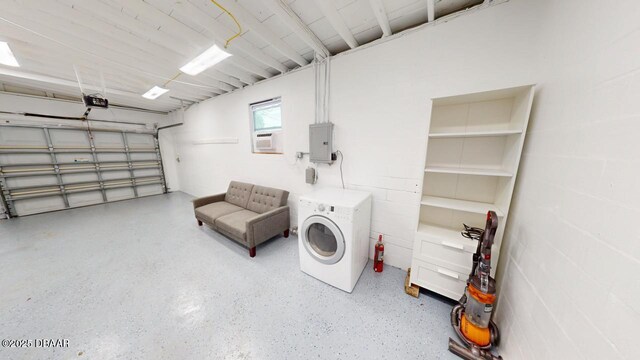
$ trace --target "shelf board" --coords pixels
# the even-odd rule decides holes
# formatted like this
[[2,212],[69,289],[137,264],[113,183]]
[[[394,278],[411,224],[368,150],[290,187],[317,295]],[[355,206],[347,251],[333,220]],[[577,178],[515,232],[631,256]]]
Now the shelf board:
[[484,131],[462,132],[454,132],[434,133],[430,133],[429,136],[431,138],[454,138],[477,137],[484,137],[503,136],[507,136],[517,134],[521,134],[523,130],[494,130]]
[[462,228],[459,230],[434,225],[420,222],[418,226],[417,232],[431,237],[435,237],[442,240],[449,240],[461,243],[467,245],[476,246],[477,242],[473,240],[465,238],[461,234]]
[[447,198],[431,196],[423,196],[421,202],[422,205],[449,209],[481,214],[486,214],[487,211],[492,210],[500,217],[504,216],[503,212],[494,204],[479,202]]
[[456,168],[450,167],[432,166],[428,166],[425,170],[425,172],[432,173],[444,173],[453,174],[476,175],[490,176],[507,177],[512,177],[513,174],[501,169],[490,169],[468,168]]

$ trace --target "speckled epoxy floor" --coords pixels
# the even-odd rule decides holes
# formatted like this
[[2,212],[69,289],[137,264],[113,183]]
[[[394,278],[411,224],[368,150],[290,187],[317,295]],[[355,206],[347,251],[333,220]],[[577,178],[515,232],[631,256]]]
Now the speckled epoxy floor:
[[246,249],[207,228],[195,225],[189,196],[181,192],[147,198],[0,221],[0,337],[4,339],[69,339],[69,348],[0,348],[0,359],[375,359],[455,359],[447,350],[447,338],[454,335],[448,322],[451,302],[422,293],[418,300],[410,297],[403,292],[404,271],[389,267],[381,274],[375,274],[368,265],[352,294],[344,293],[299,271],[296,238],[278,238],[258,247],[256,258],[250,259]]

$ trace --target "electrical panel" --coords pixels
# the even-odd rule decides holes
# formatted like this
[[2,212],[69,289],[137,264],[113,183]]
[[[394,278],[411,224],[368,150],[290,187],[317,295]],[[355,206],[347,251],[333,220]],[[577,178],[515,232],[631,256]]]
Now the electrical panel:
[[316,163],[327,163],[329,164],[333,162],[332,156],[333,148],[333,123],[318,123],[309,125],[309,153],[310,161]]

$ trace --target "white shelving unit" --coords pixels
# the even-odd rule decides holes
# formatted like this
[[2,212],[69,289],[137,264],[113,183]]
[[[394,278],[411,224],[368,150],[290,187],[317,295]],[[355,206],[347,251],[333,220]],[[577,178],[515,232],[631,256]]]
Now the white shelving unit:
[[499,217],[499,225],[493,250],[492,271],[494,275],[498,263],[503,234],[508,215],[534,94],[534,85],[433,99],[433,103],[425,162],[420,215],[415,237],[412,262],[411,283],[457,300],[462,294],[472,265],[472,256],[478,243],[460,236],[464,224],[484,228],[487,211],[494,210]]

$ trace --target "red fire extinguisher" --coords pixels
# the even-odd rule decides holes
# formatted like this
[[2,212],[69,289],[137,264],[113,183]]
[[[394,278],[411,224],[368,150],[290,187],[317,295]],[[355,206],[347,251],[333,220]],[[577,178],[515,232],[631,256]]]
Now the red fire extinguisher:
[[377,272],[382,272],[383,270],[383,261],[384,249],[384,245],[382,241],[382,235],[379,235],[379,237],[378,241],[375,245],[374,264],[374,271]]

